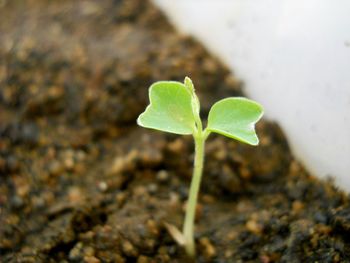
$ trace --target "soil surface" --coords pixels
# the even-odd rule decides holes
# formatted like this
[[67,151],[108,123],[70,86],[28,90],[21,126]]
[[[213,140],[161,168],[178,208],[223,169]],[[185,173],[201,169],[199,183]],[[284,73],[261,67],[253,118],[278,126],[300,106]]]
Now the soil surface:
[[[185,256],[183,248],[177,245],[165,227],[165,222],[181,228],[192,170],[193,154],[193,142],[190,136],[178,136],[140,128],[134,121],[148,103],[147,91],[150,84],[158,80],[182,80],[187,74],[193,79],[201,100],[204,119],[212,102],[224,97],[242,95],[242,85],[225,67],[193,38],[179,34],[150,2],[145,0],[61,1],[0,1],[0,262],[139,262],[193,262]],[[257,130],[261,141],[258,147],[247,146],[221,136],[212,136],[207,140],[205,168],[197,212],[196,232],[197,254],[196,262],[350,262],[350,199],[347,194],[336,189],[331,181],[321,181],[308,173],[299,162],[294,159],[283,133],[276,123],[264,120],[259,123]]]

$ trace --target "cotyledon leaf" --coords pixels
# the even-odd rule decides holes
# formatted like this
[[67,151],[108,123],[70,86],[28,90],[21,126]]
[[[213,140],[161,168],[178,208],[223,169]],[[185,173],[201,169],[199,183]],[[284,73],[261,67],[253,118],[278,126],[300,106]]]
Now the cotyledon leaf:
[[255,123],[261,118],[263,114],[263,110],[262,106],[254,101],[244,98],[238,97],[233,98],[228,98],[221,100],[214,104],[210,110],[208,118],[208,124],[207,129],[212,132],[218,133],[251,145],[257,145],[259,142],[258,138],[255,132]]
[[159,81],[150,86],[149,94],[150,103],[142,114],[138,117],[137,121],[138,125],[148,128],[184,135],[188,134],[192,134],[195,128],[195,122],[192,109],[191,102],[192,97],[190,92],[185,85],[180,82],[172,81]]

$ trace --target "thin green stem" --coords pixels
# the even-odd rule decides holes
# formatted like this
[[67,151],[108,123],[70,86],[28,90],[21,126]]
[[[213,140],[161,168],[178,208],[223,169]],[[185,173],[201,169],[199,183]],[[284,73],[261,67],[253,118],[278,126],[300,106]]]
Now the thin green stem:
[[197,200],[201,181],[204,159],[204,149],[205,141],[211,132],[203,129],[202,123],[200,117],[200,105],[199,100],[195,92],[193,84],[191,80],[187,76],[184,82],[188,89],[192,95],[192,102],[191,100],[193,114],[195,123],[195,130],[193,134],[194,139],[195,143],[195,154],[194,167],[192,179],[189,194],[186,210],[185,219],[183,229],[183,233],[185,240],[185,250],[189,256],[194,257],[195,255],[194,228],[196,209]]
[[195,255],[194,229],[195,214],[198,194],[199,191],[202,174],[204,158],[204,151],[205,137],[204,139],[201,129],[197,136],[194,136],[195,144],[195,152],[194,169],[190,189],[188,202],[187,203],[185,219],[184,223],[183,232],[185,239],[186,243],[185,245],[185,249],[188,255],[194,257]]

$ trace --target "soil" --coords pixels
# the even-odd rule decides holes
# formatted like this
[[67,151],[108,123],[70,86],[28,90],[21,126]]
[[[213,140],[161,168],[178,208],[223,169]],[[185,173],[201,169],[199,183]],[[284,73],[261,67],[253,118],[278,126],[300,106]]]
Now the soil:
[[60,1],[0,1],[0,256],[1,262],[210,262],[350,262],[350,196],[337,189],[330,180],[322,181],[309,174],[293,156],[283,133],[276,123],[266,120],[260,122],[257,129],[261,142],[259,147],[250,147],[221,136],[210,136],[206,148],[206,160],[197,213],[196,231],[197,256],[195,261],[186,257],[183,249],[177,245],[163,223],[169,223],[181,228],[192,170],[193,144],[191,136],[178,136],[144,129],[137,126],[135,120],[148,103],[147,91],[150,84],[158,80],[182,80],[188,74],[193,80],[201,97],[204,119],[211,104],[222,97],[243,95],[242,85],[219,60],[209,54],[203,46],[191,37],[179,34],[152,4],[146,0]]

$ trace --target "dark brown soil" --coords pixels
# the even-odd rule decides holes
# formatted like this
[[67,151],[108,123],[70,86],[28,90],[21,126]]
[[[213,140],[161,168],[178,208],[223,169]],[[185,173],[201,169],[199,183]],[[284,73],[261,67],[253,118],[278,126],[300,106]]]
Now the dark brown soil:
[[[158,10],[145,0],[105,0],[101,1],[0,1],[0,262],[190,262],[165,229],[164,222],[181,227],[192,169],[193,145],[191,137],[170,135],[137,127],[135,121],[148,102],[147,91],[150,84],[158,80],[182,80],[188,74],[193,80],[201,97],[204,118],[211,103],[222,97],[242,95],[241,85],[217,59],[213,57],[194,39],[178,34]],[[196,233],[198,256],[194,262],[350,262],[350,213],[349,196],[335,188],[331,182],[321,181],[312,176],[293,158],[283,133],[275,123],[264,120],[257,126],[261,142],[260,147],[250,147],[219,136],[211,136],[207,143],[204,175],[198,206]]]

